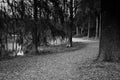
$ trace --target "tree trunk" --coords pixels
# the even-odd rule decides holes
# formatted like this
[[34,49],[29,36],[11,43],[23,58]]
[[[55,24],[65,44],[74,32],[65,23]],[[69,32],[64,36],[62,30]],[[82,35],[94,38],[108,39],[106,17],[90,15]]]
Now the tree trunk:
[[[38,45],[36,44],[38,44],[37,33],[37,25],[38,24],[35,24],[34,30],[34,36],[35,44],[34,42],[35,48],[35,52],[38,53],[38,48],[37,50]],[[35,23],[36,23],[38,23],[37,22],[38,18],[37,13],[38,12],[37,5],[37,0],[34,0],[34,15]]]
[[109,12],[107,13],[106,13],[104,17],[102,16],[103,21],[102,22],[101,30],[100,41],[99,50],[99,54],[97,59],[99,60],[110,61],[119,61],[120,59],[120,30],[119,25],[120,25],[117,19],[119,18],[115,16],[117,15],[114,15]]
[[98,22],[98,17],[96,17],[96,33],[95,37],[97,40],[98,36],[98,27],[99,29]]
[[79,27],[77,25],[76,30],[76,34],[78,37],[79,33]]
[[35,28],[35,50],[37,54],[38,52],[38,48],[37,50],[38,46],[38,42],[37,33],[37,28]]
[[2,57],[2,33],[0,31],[0,57]]
[[90,17],[89,15],[88,27],[88,32],[87,37],[90,38],[90,24],[91,26],[90,21]]
[[70,0],[70,21],[69,34],[69,47],[72,47],[72,33],[73,21],[73,0]]
[[6,50],[8,50],[8,46],[7,35],[5,35],[5,38]]
[[101,14],[100,12],[99,23],[99,39],[101,35]]
[[7,24],[7,28],[6,31],[7,29],[6,34],[6,48],[8,51],[8,25],[10,24]]
[[81,35],[83,35],[83,28],[81,26]]
[[110,26],[106,26],[104,29],[102,26],[102,32],[100,40],[100,47],[99,54],[99,58],[106,61],[116,61],[120,59],[120,53],[119,55],[120,51],[120,36],[119,32],[120,30],[117,28],[120,26],[112,25]]
[[13,28],[13,33],[14,33],[12,37],[13,39],[13,47],[12,45],[13,49],[14,52],[15,48],[15,25]]
[[70,29],[68,39],[69,45],[67,46],[72,47],[72,29]]
[[21,0],[21,7],[22,11],[21,15],[21,19],[24,19],[25,9],[24,0]]

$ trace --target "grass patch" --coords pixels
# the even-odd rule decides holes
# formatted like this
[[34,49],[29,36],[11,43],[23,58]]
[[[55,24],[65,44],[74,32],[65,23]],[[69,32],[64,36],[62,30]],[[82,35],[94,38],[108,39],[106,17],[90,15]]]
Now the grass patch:
[[[0,58],[0,61],[9,60],[14,59],[19,57],[23,57],[37,55],[43,55],[56,54],[61,53],[70,52],[82,49],[83,48],[88,44],[85,43],[77,42],[73,42],[73,46],[71,47],[66,47],[66,44],[56,45],[44,46],[40,46],[40,49],[38,54],[35,54],[35,50],[33,47],[31,50],[30,49],[28,53],[24,53],[26,54],[23,56],[6,56],[2,58]],[[41,49],[42,49],[42,50],[41,51]],[[7,54],[8,54],[8,53],[7,52]]]

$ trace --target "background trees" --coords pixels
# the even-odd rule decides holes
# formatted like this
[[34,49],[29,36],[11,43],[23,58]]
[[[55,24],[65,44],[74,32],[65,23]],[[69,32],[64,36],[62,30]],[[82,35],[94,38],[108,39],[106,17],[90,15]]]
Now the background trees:
[[[7,35],[5,39],[7,44],[7,38],[14,35],[14,37],[12,37],[15,42],[20,44],[23,48],[26,44],[28,47],[28,44],[34,46],[35,51],[37,51],[39,45],[43,44],[47,45],[48,39],[50,39],[49,37],[53,38],[58,37],[67,38],[68,40],[69,47],[72,47],[72,38],[75,34],[76,33],[85,36],[91,37],[95,37],[95,33],[96,33],[96,37],[98,37],[99,30],[98,27],[100,20],[99,16],[100,12],[100,1],[98,0],[90,0],[92,1],[86,0],[1,0],[1,11],[8,15],[7,16],[7,17],[2,18],[1,20],[3,19],[8,23],[5,23],[4,27]],[[15,35],[17,35],[17,40],[15,36]],[[94,34],[91,33],[94,32]]]
[[[14,41],[13,45],[15,44],[14,42],[19,43],[19,44],[24,46],[27,44],[34,46],[35,51],[37,51],[38,47],[39,46],[43,43],[47,46],[47,42],[50,37],[55,39],[57,37],[67,38],[68,40],[69,47],[72,47],[72,37],[75,36],[75,33],[79,36],[78,34],[82,35],[82,37],[87,36],[88,38],[92,37],[99,38],[100,32],[103,32],[101,33],[100,44],[100,55],[98,56],[104,55],[103,59],[111,60],[118,59],[119,54],[119,30],[118,25],[119,27],[118,19],[118,15],[117,11],[119,10],[117,5],[117,1],[113,1],[115,5],[114,7],[111,7],[111,5],[103,5],[103,6],[107,7],[103,9],[103,12],[101,12],[101,1],[99,0],[1,0],[0,3],[0,41],[1,51],[4,48],[4,50],[7,50],[7,45],[10,38]],[[104,20],[101,28],[101,18]],[[113,14],[114,10],[116,13]],[[6,46],[5,47],[1,48],[3,47],[2,46]],[[107,27],[102,27],[105,26]],[[13,47],[14,50],[14,46]]]

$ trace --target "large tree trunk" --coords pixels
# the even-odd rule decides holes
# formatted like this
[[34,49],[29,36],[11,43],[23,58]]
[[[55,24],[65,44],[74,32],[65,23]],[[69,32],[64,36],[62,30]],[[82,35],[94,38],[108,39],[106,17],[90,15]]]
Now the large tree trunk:
[[109,14],[107,14],[103,17],[101,18],[103,19],[101,29],[100,44],[99,52],[98,59],[98,60],[111,61],[119,61],[120,59],[120,32],[119,23],[117,19],[117,17],[112,17],[116,15],[110,15],[112,14],[109,15],[110,12],[107,13]]
[[[103,14],[102,12],[102,22],[101,29],[100,44],[99,51],[98,60],[111,61],[119,61],[120,59],[120,28],[119,28],[120,26],[119,19],[120,21],[119,16],[120,13],[117,11],[119,11],[118,2],[119,1],[111,1],[112,4],[111,4],[107,2],[109,4],[101,5],[105,8],[101,9],[106,12]],[[112,5],[114,6],[111,6]]]
[[100,40],[100,45],[99,58],[106,61],[116,61],[120,59],[120,32],[119,34],[120,29],[117,28],[120,26],[116,25],[111,25],[109,26],[102,26],[102,32]]

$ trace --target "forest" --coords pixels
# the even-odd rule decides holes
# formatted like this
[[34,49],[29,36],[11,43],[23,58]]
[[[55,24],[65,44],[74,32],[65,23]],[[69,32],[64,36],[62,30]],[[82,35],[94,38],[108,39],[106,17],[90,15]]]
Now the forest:
[[0,80],[120,80],[120,23],[119,2],[116,0],[103,1],[99,0],[0,0]]
[[[0,26],[1,24],[0,33],[0,38],[1,52],[1,56],[8,55],[10,55],[6,52],[9,52],[11,49],[13,52],[16,51],[18,45],[24,49],[24,53],[25,52],[31,51],[29,47],[33,47],[33,45],[37,54],[37,48],[42,45],[49,45],[50,40],[54,40],[59,37],[61,40],[65,40],[66,39],[69,46],[70,47],[72,47],[72,37],[83,37],[90,38],[90,37],[98,39],[99,38],[101,22],[100,0],[90,0],[92,1],[86,0],[1,0],[0,3]],[[9,51],[9,46],[13,47],[12,48],[11,47]]]

